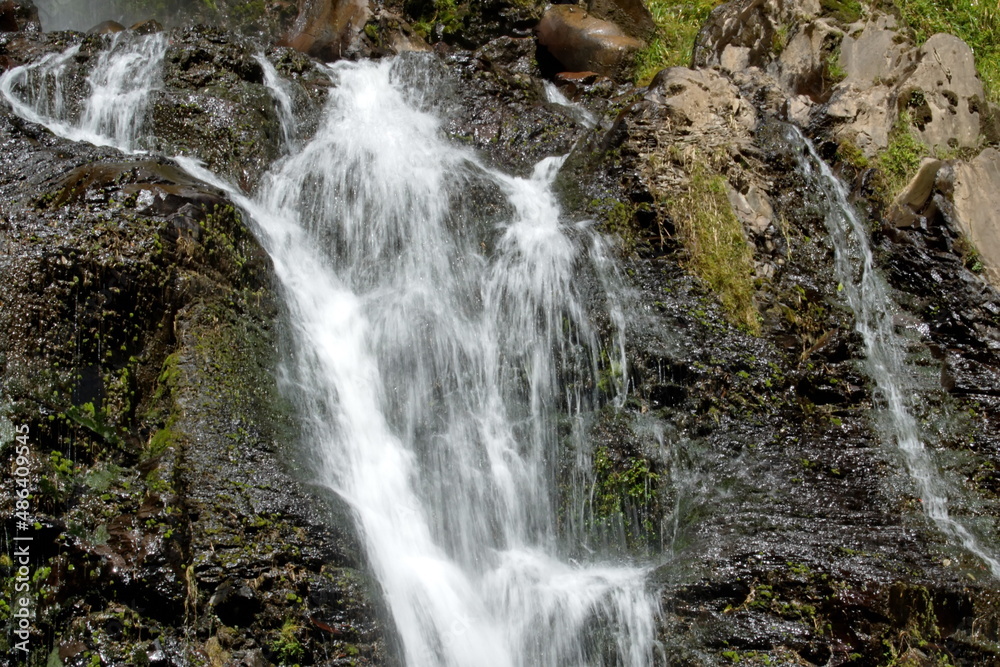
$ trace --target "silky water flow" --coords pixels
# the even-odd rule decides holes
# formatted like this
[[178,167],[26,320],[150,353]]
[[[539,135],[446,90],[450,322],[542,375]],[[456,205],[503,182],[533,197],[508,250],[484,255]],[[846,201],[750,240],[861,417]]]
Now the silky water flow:
[[[568,458],[582,467],[589,461],[581,427],[570,445],[559,431],[559,420],[579,424],[583,414],[597,408],[602,343],[579,291],[580,283],[595,285],[611,332],[603,343],[622,373],[624,352],[612,261],[601,238],[585,224],[565,221],[551,187],[564,158],[545,158],[523,179],[484,166],[472,152],[444,140],[427,58],[339,63],[328,68],[334,84],[319,128],[309,140],[299,139],[287,82],[260,56],[281,122],[287,155],[273,166],[255,198],[248,197],[189,157],[175,159],[193,175],[224,189],[242,209],[272,259],[286,301],[292,350],[283,374],[285,390],[299,409],[307,454],[316,463],[312,481],[331,488],[350,506],[400,639],[407,666],[646,666],[654,661],[657,595],[644,566],[585,560],[587,535],[580,521],[560,531],[556,519],[559,502],[586,502],[587,488],[567,499],[557,492],[556,468],[563,446],[584,450]],[[165,37],[112,37],[83,82],[73,79],[69,65],[79,46],[3,74],[0,90],[16,113],[66,138],[133,152],[155,143],[141,133],[150,94],[160,86]],[[67,102],[67,92],[85,84],[79,108]]]

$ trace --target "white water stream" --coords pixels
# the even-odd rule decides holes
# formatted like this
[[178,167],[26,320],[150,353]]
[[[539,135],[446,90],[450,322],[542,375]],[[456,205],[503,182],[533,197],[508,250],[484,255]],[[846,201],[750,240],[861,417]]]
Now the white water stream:
[[904,356],[905,340],[895,332],[893,320],[897,309],[888,286],[875,269],[867,229],[850,204],[847,190],[797,128],[790,127],[790,145],[803,147],[797,152],[800,170],[808,182],[815,184],[827,201],[825,222],[835,249],[835,272],[847,303],[855,315],[855,327],[865,343],[867,371],[875,385],[877,395],[885,406],[880,415],[883,431],[901,452],[925,511],[942,533],[984,562],[995,577],[1000,577],[1000,562],[986,550],[966,527],[950,515],[945,487],[932,456],[923,443],[918,425],[908,404],[907,369]]
[[48,55],[34,63],[14,68],[0,76],[0,92],[12,106],[15,113],[27,120],[45,125],[55,133],[73,141],[81,141],[100,146],[110,146],[129,153],[139,150],[150,94],[160,86],[163,59],[167,45],[166,36],[159,33],[136,39],[124,31],[108,37],[109,47],[100,53],[87,78],[81,108],[76,108],[66,100],[74,86],[72,65],[80,49],[79,45],[72,45],[61,53]]
[[[322,123],[313,138],[297,149],[289,96],[272,68],[266,69],[291,153],[273,167],[253,200],[188,158],[176,160],[193,175],[224,189],[245,212],[272,258],[287,303],[293,342],[286,390],[298,405],[317,480],[343,497],[354,511],[372,568],[381,584],[409,666],[646,666],[654,661],[657,599],[643,567],[570,560],[566,544],[577,554],[584,535],[557,532],[559,423],[595,406],[601,347],[578,292],[582,276],[606,290],[614,281],[601,241],[586,226],[566,223],[551,188],[562,158],[543,159],[529,178],[517,178],[483,167],[472,152],[446,142],[429,100],[433,91],[412,85],[421,80],[419,60],[339,63],[330,69],[334,83]],[[116,39],[89,74],[90,93],[78,115],[72,115],[62,100],[70,50],[0,76],[0,91],[20,115],[70,139],[135,150],[149,92],[156,88],[165,41],[147,38],[121,43]],[[607,320],[620,323],[621,313],[609,304]],[[620,356],[624,348],[620,339],[611,344]]]

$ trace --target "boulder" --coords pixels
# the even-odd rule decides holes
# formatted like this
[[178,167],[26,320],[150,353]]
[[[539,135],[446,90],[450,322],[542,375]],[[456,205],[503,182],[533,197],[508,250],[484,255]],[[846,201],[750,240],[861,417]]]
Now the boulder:
[[613,23],[596,18],[581,8],[573,5],[554,5],[547,10],[537,28],[538,41],[568,71],[590,71],[612,77],[621,76],[631,63],[633,55],[644,47],[643,42],[626,34],[623,30]]
[[649,40],[655,35],[657,28],[652,16],[641,0],[589,0],[587,4],[588,11],[595,17],[615,23],[630,35],[645,40]]
[[107,20],[96,25],[87,32],[90,34],[112,34],[124,31],[127,28],[122,24],[113,20]]
[[916,69],[900,83],[897,95],[900,109],[908,111],[915,131],[920,140],[931,147],[954,148],[976,147],[979,143],[981,120],[980,110],[986,106],[983,87],[977,75],[972,50],[959,38],[946,34],[935,34],[919,50]]
[[920,213],[931,198],[934,191],[938,173],[945,162],[930,158],[924,158],[916,174],[893,201],[887,219],[897,227],[910,227],[920,219]]
[[138,34],[147,35],[162,32],[164,28],[160,22],[154,19],[148,19],[134,23],[129,29]]
[[885,84],[894,84],[912,61],[911,46],[900,34],[895,18],[889,15],[881,14],[869,20],[851,25],[841,43],[839,63],[846,74],[844,83],[862,85]]
[[684,134],[699,135],[731,135],[734,127],[743,137],[756,127],[756,112],[750,104],[742,98],[735,86],[719,73],[711,70],[675,67],[662,70],[650,84],[644,100],[660,108]]
[[768,70],[782,85],[783,89],[791,95],[806,95],[815,100],[819,100],[829,88],[832,82],[828,70],[828,58],[842,38],[843,32],[827,19],[818,19],[804,25],[792,35],[778,57],[770,63]]
[[749,184],[744,193],[737,189],[727,182],[726,194],[733,211],[746,228],[758,235],[763,235],[772,222],[774,215],[773,208],[769,198],[764,190],[756,184]]
[[976,158],[966,163],[959,163],[954,166],[954,219],[978,252],[987,276],[994,285],[1000,286],[1000,212],[996,205],[996,193],[1000,191],[1000,151],[990,147],[982,151]]
[[0,32],[16,32],[27,29],[40,30],[38,10],[30,0],[7,0],[0,3]]
[[300,12],[287,35],[281,40],[281,44],[323,60],[335,60],[355,54],[359,49],[358,37],[371,14],[367,0],[304,0],[300,5]]
[[851,141],[868,157],[872,157],[880,151],[888,146],[890,132],[896,117],[894,110],[894,92],[891,88],[881,85],[868,85],[855,82],[846,82],[836,87],[826,109],[826,114],[839,125],[834,129],[834,134],[838,139]]
[[803,2],[786,2],[782,0],[739,0],[720,5],[714,9],[696,39],[693,55],[693,63],[696,67],[719,66],[728,46],[746,50],[747,66],[764,67],[775,54],[777,44],[781,41],[780,34],[797,21],[807,21],[819,15],[821,8],[818,0],[807,0]]

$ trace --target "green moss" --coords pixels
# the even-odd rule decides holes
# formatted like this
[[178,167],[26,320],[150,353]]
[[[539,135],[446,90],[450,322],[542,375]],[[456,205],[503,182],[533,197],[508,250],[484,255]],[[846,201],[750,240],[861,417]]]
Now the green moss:
[[287,619],[280,630],[277,638],[272,642],[271,647],[278,659],[280,664],[296,664],[301,661],[305,656],[305,649],[297,637],[302,628],[298,623],[291,619]]
[[595,199],[590,202],[589,208],[601,221],[601,231],[617,238],[624,254],[628,255],[633,253],[640,241],[641,233],[636,217],[639,207],[613,199]]
[[464,4],[459,4],[454,0],[411,0],[407,5],[407,12],[416,19],[412,24],[414,31],[423,38],[428,39],[436,25],[441,24],[443,28],[444,37],[452,36],[460,32],[464,25],[464,20],[468,13],[468,6]]
[[752,249],[748,243],[741,223],[733,212],[727,196],[725,178],[705,165],[703,160],[695,157],[690,160],[689,172],[690,180],[687,190],[667,200],[666,205],[687,251],[689,268],[715,293],[731,321],[756,335],[760,330],[760,319],[754,299],[754,270]]
[[933,34],[943,32],[958,36],[971,47],[975,55],[977,69],[986,89],[987,98],[992,102],[1000,102],[1000,10],[995,3],[972,0],[898,0],[895,4],[906,24],[913,29],[918,44],[922,43]]
[[829,83],[837,83],[844,80],[847,76],[846,70],[841,66],[840,61],[841,51],[839,46],[827,54],[825,61],[826,78]]
[[[607,447],[599,447],[594,454],[593,469],[595,478],[593,511],[595,520],[600,524],[620,521],[626,528],[626,537],[633,547],[643,543],[651,543],[658,540],[657,511],[659,498],[658,485],[659,475],[652,471],[649,460],[641,457],[628,457],[622,460],[613,459]],[[627,516],[637,516],[639,533],[635,535],[629,527],[630,522],[625,520]]]
[[692,62],[694,43],[698,33],[714,7],[721,4],[721,0],[649,0],[647,4],[658,30],[647,47],[637,55],[634,72],[634,79],[637,85],[646,85],[662,69],[675,66],[690,66]]

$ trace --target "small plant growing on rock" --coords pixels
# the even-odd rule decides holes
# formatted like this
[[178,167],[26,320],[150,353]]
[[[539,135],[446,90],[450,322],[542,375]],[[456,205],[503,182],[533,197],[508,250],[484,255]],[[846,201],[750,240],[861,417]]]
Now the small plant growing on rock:
[[725,178],[705,165],[704,161],[695,157],[688,162],[690,180],[686,190],[666,201],[667,208],[681,237],[688,256],[688,264],[691,271],[705,282],[719,300],[732,322],[756,335],[760,330],[760,318],[754,299],[754,271],[753,254],[741,223],[733,211],[727,196]]

